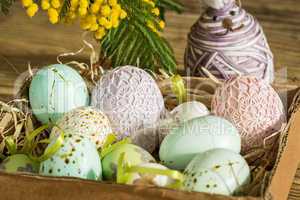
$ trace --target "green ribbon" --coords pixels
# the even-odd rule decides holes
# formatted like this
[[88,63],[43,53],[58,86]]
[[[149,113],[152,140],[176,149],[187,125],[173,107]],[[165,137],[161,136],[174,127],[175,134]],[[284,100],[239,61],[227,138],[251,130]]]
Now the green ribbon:
[[187,92],[185,86],[185,84],[183,79],[180,75],[176,74],[178,75],[173,75],[170,79],[172,83],[172,87],[171,87],[173,92],[176,96],[178,100],[178,101],[180,104],[186,101],[187,99]]
[[17,153],[17,144],[13,137],[14,136],[7,136],[9,137],[5,137],[5,144],[9,153],[9,154],[13,155]]
[[27,153],[31,153],[35,147],[35,145],[33,144],[35,137],[42,133],[45,130],[49,128],[49,127],[48,123],[47,125],[44,125],[36,129],[27,135],[26,134],[24,146],[23,147],[21,151],[21,152],[26,154]]
[[[63,145],[65,133],[60,128],[56,126],[59,130],[60,129],[61,133],[56,139],[56,140],[45,139],[35,142],[34,141],[35,137],[42,133],[42,132],[50,127],[49,125],[44,125],[40,127],[31,132],[27,135],[26,134],[24,145],[21,151],[17,151],[17,144],[13,137],[13,136],[6,137],[5,139],[5,143],[8,150],[11,155],[18,154],[23,154],[28,155],[28,157],[34,161],[39,162],[45,161],[46,160],[53,156],[61,147]],[[52,146],[48,146],[44,153],[41,156],[37,157],[32,155],[32,151],[37,147],[37,145],[41,143],[46,143],[51,145]],[[53,144],[50,143],[53,142]]]
[[102,147],[102,149],[104,149],[108,147],[113,144],[113,143],[117,141],[117,138],[115,134],[113,133],[109,134],[106,138],[106,141],[104,143]]
[[125,152],[121,153],[121,154],[118,160],[117,171],[117,183],[121,184],[125,184],[127,182],[128,178],[127,179],[125,171],[124,169],[126,168],[124,160],[125,160]]
[[[49,159],[50,158],[60,149],[64,142],[64,137],[65,133],[61,130],[61,134],[57,137],[55,141],[54,140],[52,145],[51,142],[44,152],[40,157],[32,157],[32,159],[38,161],[38,162],[42,162]],[[50,141],[45,140],[44,141],[40,141],[43,142],[47,143]]]
[[130,166],[130,164],[125,162],[125,152],[123,152],[120,156],[118,161],[117,174],[117,183],[121,184],[125,184],[129,181],[129,177],[130,173],[149,174],[166,176],[174,180],[174,183],[171,184],[166,186],[167,188],[178,189],[182,188],[182,184],[184,179],[184,175],[178,171],[174,170],[166,169],[160,169],[148,167],[132,166]]
[[124,139],[116,143],[112,144],[108,144],[101,150],[100,154],[101,158],[103,158],[110,153],[119,147],[125,144],[129,144],[131,143],[131,139],[129,138],[124,138]]

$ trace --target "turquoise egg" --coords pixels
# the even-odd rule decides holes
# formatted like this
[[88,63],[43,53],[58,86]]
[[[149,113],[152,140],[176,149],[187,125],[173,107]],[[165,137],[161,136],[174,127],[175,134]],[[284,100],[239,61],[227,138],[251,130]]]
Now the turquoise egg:
[[181,124],[176,128],[172,129],[168,135],[164,139],[160,147],[159,154],[160,159],[164,165],[172,169],[183,170],[194,157],[196,155],[204,152],[211,149],[218,148],[222,148],[229,149],[235,152],[239,153],[241,149],[241,138],[236,128],[228,121],[222,118],[214,116],[206,116],[204,117],[196,118]]
[[123,144],[108,154],[102,159],[103,175],[106,180],[115,180],[117,172],[118,161],[120,156],[123,152],[125,153],[125,157],[124,162],[134,166],[137,165],[144,163],[152,163],[156,162],[152,155],[145,150],[138,146],[131,144]]
[[27,155],[23,154],[17,154],[7,157],[0,165],[0,170],[11,173],[21,172],[38,173],[39,165],[40,164],[30,159]]
[[43,68],[38,71],[34,76],[29,89],[29,94],[30,104],[34,114],[40,122],[46,124],[50,122],[54,123],[65,113],[75,108],[89,105],[89,93],[85,82],[78,72],[70,67],[66,65],[59,64],[55,64]]
[[243,157],[239,154],[235,152],[225,149],[214,149],[198,155],[190,162],[190,163],[185,170],[184,175],[185,175],[185,179],[183,184],[183,188],[188,191],[204,192],[206,193],[226,195],[231,195],[239,191],[245,184],[249,183],[250,179],[250,169],[247,163]]
[[[68,134],[65,138],[64,143],[60,149],[51,157],[47,160],[42,162],[40,165],[39,174],[47,176],[66,176],[92,180],[102,180],[102,170],[101,161],[99,155],[97,151],[96,145],[87,138],[79,135],[75,135]],[[54,141],[46,148],[50,148],[52,144],[53,145]]]

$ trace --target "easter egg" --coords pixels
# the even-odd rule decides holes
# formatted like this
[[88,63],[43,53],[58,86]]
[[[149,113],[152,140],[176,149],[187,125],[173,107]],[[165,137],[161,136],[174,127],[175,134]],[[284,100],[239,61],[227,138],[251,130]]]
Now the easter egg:
[[239,154],[241,147],[241,139],[239,134],[236,128],[228,121],[222,118],[214,116],[205,116],[188,121],[181,124],[177,128],[173,128],[170,132],[164,139],[160,147],[159,154],[160,159],[164,165],[172,169],[183,170],[188,164],[197,154],[202,153],[208,150],[216,148],[222,148],[229,149]]
[[130,165],[138,165],[144,163],[155,162],[155,160],[150,153],[149,153],[140,147],[132,144],[122,144],[104,157],[102,160],[103,173],[103,177],[107,180],[114,180],[116,177],[118,163],[120,155],[124,152],[125,152],[125,160],[123,160],[127,163],[130,163]]
[[154,125],[159,120],[161,115],[164,110],[164,102],[163,97],[154,79],[145,71],[139,68],[131,66],[123,66],[113,70],[104,75],[97,84],[92,93],[92,105],[103,111],[109,118],[112,124],[114,132],[119,133],[120,138],[131,135],[134,132],[145,127]]
[[261,147],[265,138],[266,138],[276,131],[280,130],[282,125],[285,121],[285,113],[283,104],[279,96],[271,86],[265,82],[254,77],[248,76],[233,78],[225,82],[222,86],[217,89],[212,101],[212,112],[218,116],[223,117],[233,123],[237,127],[242,138],[242,152],[246,153],[254,147]]
[[186,71],[190,72],[190,76],[196,76],[207,77],[203,67],[219,79],[225,80],[242,75],[250,75],[266,81],[264,82],[272,83],[274,79],[274,57],[269,46],[267,39],[262,27],[259,23],[257,19],[245,10],[245,6],[240,6],[237,0],[204,0],[203,3],[205,9],[197,21],[194,23],[188,36],[184,62]]
[[[135,185],[152,185],[160,187],[166,187],[174,183],[174,180],[171,178],[165,175],[157,175],[150,173],[144,173],[132,172],[127,174],[127,180],[126,184]],[[139,165],[136,167],[141,167],[147,169],[153,169],[168,170],[168,168],[160,164],[154,163],[144,163]]]
[[18,154],[7,157],[0,165],[0,170],[11,173],[22,172],[37,173],[39,169],[39,164],[36,162],[30,159],[27,155],[21,154]]
[[235,1],[233,0],[203,0],[207,6],[209,6],[211,8],[217,9],[221,9],[223,8],[230,3],[232,3]]
[[[95,180],[102,180],[102,170],[100,157],[97,151],[95,144],[91,142],[88,138],[78,135],[67,134],[65,138],[64,143],[60,149],[51,157],[40,164],[39,174],[47,176],[56,176],[75,177],[84,179]],[[46,148],[50,148],[53,143],[49,143],[51,145]]]
[[112,131],[108,117],[98,109],[91,107],[81,107],[73,110],[65,114],[57,123],[57,127],[55,126],[52,130],[51,135],[56,135],[56,136],[60,134],[62,129],[66,133],[75,133],[79,135],[86,136],[93,142],[96,144],[97,148],[101,148],[106,139],[107,136],[112,133]]
[[247,163],[243,157],[239,154],[225,149],[214,149],[197,155],[190,163],[187,167],[184,172],[185,178],[183,186],[185,190],[190,191],[202,192],[214,194],[231,195],[238,191],[239,189],[250,181],[250,169]]
[[89,105],[89,95],[87,87],[82,77],[73,69],[65,65],[55,64],[43,68],[38,71],[33,77],[29,90],[29,94],[30,104],[33,112],[37,119],[41,122],[45,124],[50,122],[54,123],[60,118],[67,112],[75,108]]
[[209,115],[210,113],[206,106],[200,102],[194,101],[186,102],[181,104],[176,107],[170,112],[166,111],[159,121],[152,127],[148,127],[132,133],[131,137],[134,143],[140,146],[150,152],[154,152],[159,146],[165,137],[167,135],[168,135],[173,128],[179,125],[177,124],[183,122],[196,118]]
[[205,116],[210,114],[210,113],[206,106],[203,104],[199,102],[195,101],[190,101],[192,102],[188,102],[181,104],[172,110],[170,114],[178,121],[181,122],[186,121],[199,117]]

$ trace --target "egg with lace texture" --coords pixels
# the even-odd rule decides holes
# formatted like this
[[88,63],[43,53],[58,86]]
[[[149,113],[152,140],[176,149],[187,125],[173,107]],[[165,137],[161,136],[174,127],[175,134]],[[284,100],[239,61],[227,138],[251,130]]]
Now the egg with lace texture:
[[90,140],[96,144],[97,148],[101,148],[105,141],[108,135],[112,133],[110,122],[108,118],[104,113],[97,109],[93,107],[81,107],[73,110],[67,113],[58,121],[56,126],[52,129],[51,135],[58,136],[62,129],[66,133],[76,134],[84,136],[87,136]]
[[240,190],[242,186],[246,185],[250,180],[250,169],[247,163],[243,157],[239,154],[225,149],[214,149],[198,155],[191,161],[187,167],[184,172],[185,179],[183,185],[184,190],[190,191],[210,193],[211,194],[232,195]]
[[248,152],[253,148],[262,146],[265,139],[276,131],[280,130],[284,122],[286,121],[284,107],[282,102],[279,96],[271,85],[260,79],[250,76],[240,76],[242,77],[232,78],[227,81],[217,89],[212,101],[212,112],[218,116],[223,117],[233,123],[237,127],[242,138],[242,151],[244,154]]
[[92,105],[103,111],[109,118],[112,124],[113,131],[119,134],[120,139],[131,134],[136,131],[151,126],[159,120],[161,115],[164,110],[164,100],[158,86],[153,78],[145,71],[139,68],[131,66],[123,66],[110,71],[101,78],[92,92]]

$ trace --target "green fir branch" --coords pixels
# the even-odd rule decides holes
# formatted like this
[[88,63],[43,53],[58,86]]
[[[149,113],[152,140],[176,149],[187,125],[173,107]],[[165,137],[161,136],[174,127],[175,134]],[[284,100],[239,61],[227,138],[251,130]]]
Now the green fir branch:
[[[111,60],[112,67],[115,67],[123,65],[137,65],[142,68],[148,69],[156,72],[159,68],[163,68],[167,72],[171,74],[176,71],[176,63],[173,51],[168,42],[163,37],[156,33],[150,28],[147,26],[147,22],[150,21],[154,22],[154,26],[158,31],[162,31],[159,25],[159,19],[152,14],[151,11],[152,7],[142,0],[118,0],[122,8],[127,12],[128,16],[126,19],[122,20],[119,27],[110,30],[106,35],[101,42],[102,53]],[[157,7],[161,9],[161,19],[164,19],[164,10],[171,10],[179,13],[183,11],[183,6],[175,0],[155,0]],[[15,0],[0,0],[0,12],[7,14],[12,4]],[[64,19],[69,11],[70,7],[70,0],[64,0],[59,15],[61,19]],[[90,0],[91,4],[94,0]]]
[[[101,43],[102,53],[111,60],[112,67],[116,67],[124,65],[133,65],[156,72],[159,68],[163,68],[167,72],[171,74],[176,72],[176,66],[177,66],[173,51],[168,42],[161,36],[150,29],[147,25],[147,21],[156,21],[155,27],[160,30],[157,20],[151,12],[147,12],[146,6],[150,6],[143,2],[143,0],[120,0],[121,7],[128,13],[128,18],[122,21],[118,28],[110,30]],[[172,4],[169,2],[175,2],[172,0],[159,0],[160,2],[169,3],[163,5],[173,5],[181,11],[181,6],[176,7],[176,3]],[[170,6],[165,8],[171,8]],[[151,8],[147,9],[151,11]]]
[[168,11],[173,11],[179,13],[177,14],[181,14],[183,12],[184,8],[184,6],[176,0],[158,0],[157,3],[158,6],[160,10],[160,16],[162,20],[165,20],[165,12]]
[[0,13],[3,12],[1,13],[8,14],[9,12],[9,10],[12,5],[15,1],[16,0],[0,0]]
[[64,19],[62,18],[66,17],[67,14],[70,8],[70,0],[64,0],[62,4],[62,5],[59,15],[60,19]]

